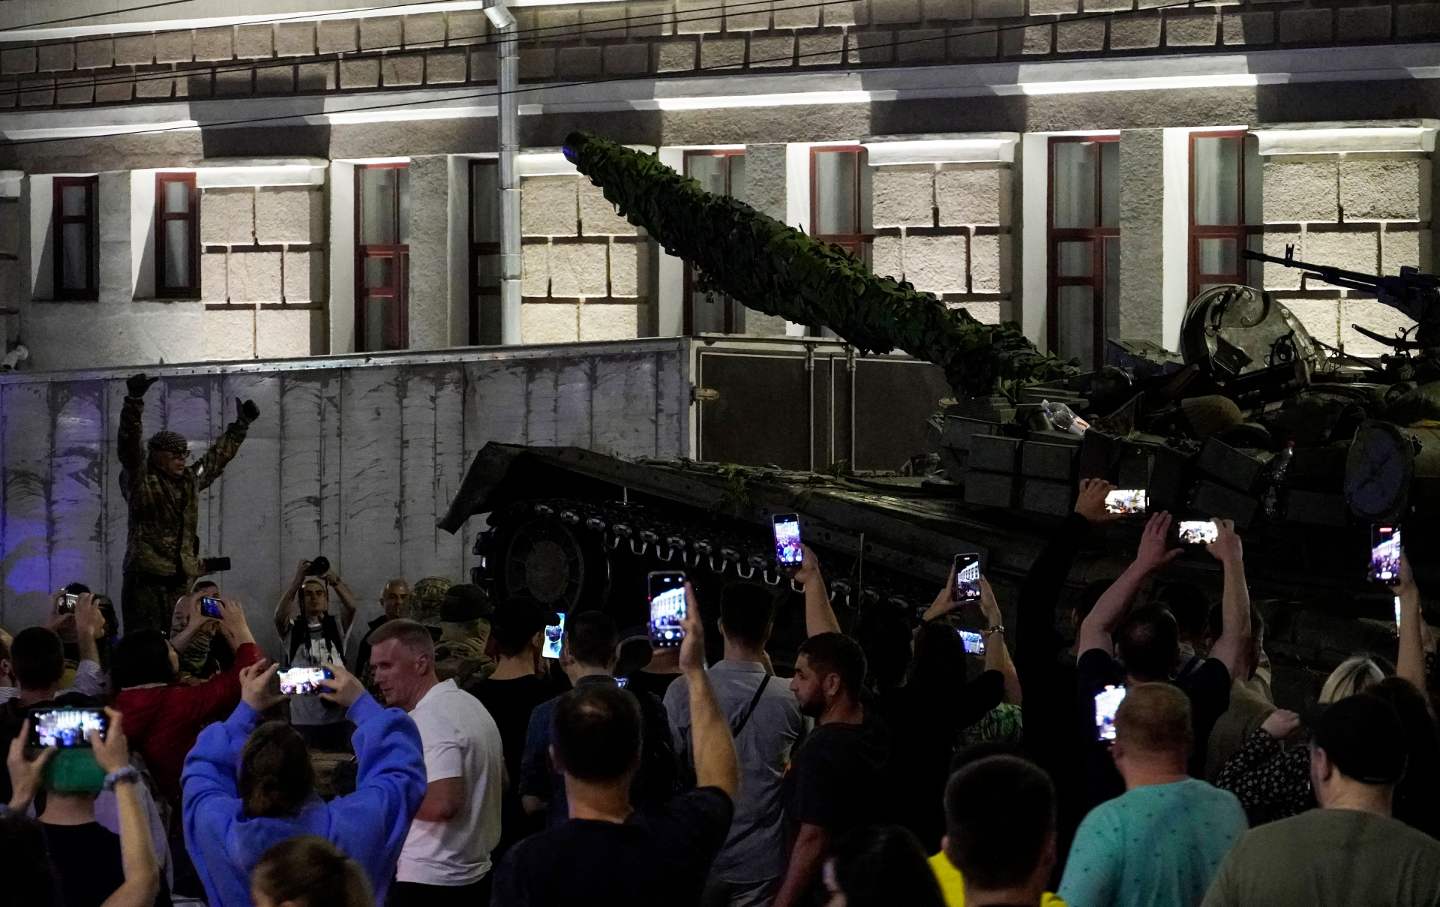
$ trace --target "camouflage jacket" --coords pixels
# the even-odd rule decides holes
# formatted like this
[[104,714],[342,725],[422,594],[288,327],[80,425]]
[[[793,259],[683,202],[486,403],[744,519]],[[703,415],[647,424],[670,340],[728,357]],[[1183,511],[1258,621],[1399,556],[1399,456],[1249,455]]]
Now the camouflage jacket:
[[189,465],[179,479],[150,470],[147,447],[143,437],[143,400],[126,396],[123,403],[118,434],[118,453],[122,469],[120,476],[121,491],[128,505],[128,533],[124,569],[165,576],[180,574],[193,578],[202,573],[197,533],[198,511],[198,493],[217,479],[245,439],[248,425],[241,421],[233,421],[202,457]]
[[491,628],[488,620],[478,619],[474,621],[461,623],[442,622],[442,637],[435,645],[436,673],[441,680],[454,679],[459,686],[491,676],[498,665],[496,660],[485,653]]

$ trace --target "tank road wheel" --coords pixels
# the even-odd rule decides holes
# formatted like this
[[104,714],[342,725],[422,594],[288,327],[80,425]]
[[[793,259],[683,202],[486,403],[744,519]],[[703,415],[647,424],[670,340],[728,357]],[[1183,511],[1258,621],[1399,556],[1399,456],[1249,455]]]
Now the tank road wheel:
[[607,563],[603,554],[555,517],[532,517],[512,529],[500,545],[502,561],[501,576],[504,596],[528,598],[551,610],[572,613],[577,610],[601,607],[608,577]]

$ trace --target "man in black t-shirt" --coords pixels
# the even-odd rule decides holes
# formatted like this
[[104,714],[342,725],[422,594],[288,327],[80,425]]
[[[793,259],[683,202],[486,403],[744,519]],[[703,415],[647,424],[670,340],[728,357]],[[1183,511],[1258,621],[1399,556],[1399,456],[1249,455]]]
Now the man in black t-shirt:
[[835,840],[847,832],[882,819],[884,770],[890,754],[889,735],[878,716],[869,714],[859,699],[867,665],[859,644],[838,632],[822,632],[808,638],[800,647],[791,684],[802,713],[816,719],[817,726],[794,756],[782,795],[793,842],[784,878],[774,907],[792,907],[811,903],[820,887],[820,869]]
[[[1223,566],[1222,631],[1211,649],[1210,656],[1192,665],[1182,678],[1173,677],[1180,650],[1176,619],[1165,609],[1153,606],[1128,612],[1132,601],[1152,576],[1179,556],[1182,550],[1167,548],[1172,519],[1167,512],[1152,515],[1143,533],[1135,560],[1104,594],[1081,625],[1078,646],[1078,709],[1094,721],[1094,697],[1108,685],[1123,686],[1152,681],[1172,682],[1190,698],[1195,739],[1190,774],[1203,777],[1204,757],[1209,736],[1220,715],[1228,708],[1232,676],[1242,676],[1250,648],[1251,627],[1250,600],[1244,573],[1243,548],[1232,521],[1216,520],[1218,536],[1206,549]],[[1087,755],[1091,804],[1122,794],[1124,785],[1103,747],[1097,742]]]
[[552,753],[564,777],[570,819],[516,844],[502,861],[496,875],[492,907],[521,907],[580,903],[648,907],[698,903],[710,865],[728,835],[739,779],[737,759],[729,727],[712,691],[705,671],[703,629],[692,591],[686,587],[688,601],[679,663],[688,685],[697,789],[644,812],[632,811],[629,786],[640,764],[642,716],[634,695],[613,684],[585,684],[557,700],[553,721]]

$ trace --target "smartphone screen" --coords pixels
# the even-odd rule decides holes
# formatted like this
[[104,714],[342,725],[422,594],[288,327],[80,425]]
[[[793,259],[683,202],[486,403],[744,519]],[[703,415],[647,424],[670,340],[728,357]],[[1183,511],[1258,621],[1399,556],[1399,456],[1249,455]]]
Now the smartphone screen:
[[985,645],[983,637],[980,633],[974,631],[962,630],[957,630],[962,642],[966,654],[981,656],[985,654]]
[[774,515],[772,519],[777,564],[782,568],[798,568],[803,563],[803,552],[798,515],[794,514]]
[[1372,528],[1372,541],[1370,571],[1370,577],[1372,581],[1392,586],[1398,585],[1400,580],[1400,562],[1402,550],[1401,533],[1399,526],[1375,524]]
[[979,554],[963,553],[955,556],[953,564],[954,576],[954,585],[952,590],[953,600],[959,605],[978,601],[981,596],[981,568]]
[[203,616],[218,619],[222,617],[221,606],[220,599],[208,596],[201,597],[201,611]]
[[566,616],[565,612],[557,612],[557,623],[545,627],[543,644],[541,653],[543,658],[552,659],[558,659],[561,654]]
[[297,667],[279,672],[280,691],[283,695],[292,696],[298,695],[303,696],[316,695],[323,691],[319,684],[324,680],[333,679],[333,673],[327,668],[319,668]]
[[615,677],[616,685],[623,689],[628,687],[629,679],[626,677]]
[[1218,538],[1218,529],[1214,521],[1181,521],[1178,530],[1180,543],[1188,545],[1206,545],[1215,542]]
[[79,594],[63,593],[58,608],[58,613],[63,614],[69,614],[74,613],[78,604]]
[[661,647],[672,647],[680,645],[684,635],[681,623],[686,615],[685,576],[684,572],[653,572],[648,575],[649,599],[650,607],[649,636],[653,645]]
[[1107,493],[1105,503],[1106,512],[1112,514],[1125,515],[1145,514],[1148,508],[1148,499],[1147,492],[1143,489],[1117,489]]
[[1116,739],[1115,726],[1115,717],[1118,709],[1126,694],[1126,689],[1122,686],[1109,685],[1094,696],[1095,720],[1099,739],[1103,741],[1112,741]]
[[30,714],[31,726],[29,743],[32,747],[91,748],[88,733],[98,730],[103,736],[108,728],[108,720],[103,710],[80,708],[48,708],[32,710]]

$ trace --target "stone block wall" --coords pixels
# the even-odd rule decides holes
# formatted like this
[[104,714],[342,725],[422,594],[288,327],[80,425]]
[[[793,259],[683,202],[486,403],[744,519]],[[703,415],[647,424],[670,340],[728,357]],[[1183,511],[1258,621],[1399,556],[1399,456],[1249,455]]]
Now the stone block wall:
[[312,328],[323,322],[327,291],[325,205],[323,189],[311,186],[204,188],[201,199],[201,290],[205,308],[203,318],[204,358],[221,360],[310,355],[326,351],[312,344]]
[[579,176],[530,176],[521,182],[522,278],[522,342],[527,344],[628,339],[652,333],[654,245],[644,234],[617,214],[598,188]]
[[1008,316],[1013,170],[1008,163],[957,164],[884,166],[874,168],[872,217],[876,235],[872,247],[872,270],[877,274],[907,281],[919,290],[935,294],[950,304],[962,305],[979,320],[993,324]]
[[[1264,248],[1270,254],[1283,255],[1286,244],[1294,244],[1296,259],[1367,273],[1395,274],[1404,264],[1433,272],[1431,230],[1432,164],[1428,155],[1339,154],[1268,157],[1263,166]],[[1262,284],[1288,305],[1317,339],[1356,355],[1373,356],[1390,350],[1353,329],[1354,323],[1391,337],[1414,323],[1397,311],[1360,294],[1304,278],[1300,271],[1266,264]]]

